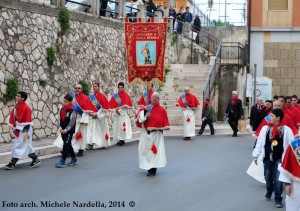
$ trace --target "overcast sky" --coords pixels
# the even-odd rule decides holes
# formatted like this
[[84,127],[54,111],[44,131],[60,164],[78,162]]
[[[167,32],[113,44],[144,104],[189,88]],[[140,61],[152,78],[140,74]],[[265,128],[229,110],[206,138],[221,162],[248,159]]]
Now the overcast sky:
[[244,21],[243,15],[244,3],[246,3],[246,0],[213,0],[213,7],[211,13],[208,7],[208,0],[195,0],[196,3],[195,3],[198,7],[200,9],[209,16],[209,14],[212,21],[213,19],[217,20],[219,19],[224,22],[225,20],[225,2],[227,2],[226,11],[226,16],[227,14],[226,21],[227,21],[234,24],[235,25],[245,25],[246,21],[245,19]]

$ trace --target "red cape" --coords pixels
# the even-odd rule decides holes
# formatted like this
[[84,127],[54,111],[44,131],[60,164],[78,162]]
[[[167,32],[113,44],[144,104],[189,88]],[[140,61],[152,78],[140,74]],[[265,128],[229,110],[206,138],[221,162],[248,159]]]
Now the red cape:
[[[295,126],[294,121],[285,113],[284,117],[281,123],[281,125],[285,125],[289,127],[292,131],[294,135],[298,134],[298,130]],[[255,132],[255,136],[258,137],[261,130],[263,126],[268,125],[268,121],[267,123],[266,118],[264,118]]]
[[[94,93],[95,96],[98,102],[101,106],[102,109],[104,110],[108,110],[109,108],[107,97],[102,93],[100,92],[96,93]],[[97,112],[98,110],[92,103],[92,110],[93,112]]]
[[[291,177],[296,180],[300,181],[300,161],[298,156],[298,158],[296,157],[297,153],[296,150],[297,150],[297,146],[295,150],[293,146],[293,145],[297,144],[294,142],[299,142],[297,143],[300,144],[300,140],[298,139],[296,139],[290,143],[285,154],[283,161],[281,166],[284,171]],[[299,146],[298,144],[298,149],[299,151]]]
[[137,127],[143,128],[151,130],[162,129],[169,129],[170,126],[167,113],[165,109],[159,104],[155,106],[152,106],[152,110],[151,115],[149,119],[142,123],[140,123],[139,124],[138,119],[140,112],[144,112],[144,108],[141,108],[137,113],[135,116],[136,120]]
[[[191,107],[193,109],[194,109],[200,106],[200,104],[196,96],[190,93],[191,94],[186,95],[186,100]],[[182,99],[182,96],[180,96],[177,101],[177,102],[181,108],[187,108],[187,107],[184,103]]]
[[122,101],[122,106],[119,106],[119,105],[116,101],[114,97],[112,96],[109,102],[109,107],[110,109],[114,109],[118,108],[127,107],[132,108],[132,102],[130,97],[128,93],[124,91],[120,93],[118,93],[118,94],[120,98]]
[[[147,105],[145,101],[144,96],[142,95],[137,104],[139,106],[146,106]],[[152,91],[148,91],[148,100],[151,104],[151,97],[154,92],[155,91],[150,90]]]
[[[32,124],[32,111],[28,105],[24,102],[20,103],[19,103],[16,108],[14,108],[10,113],[8,124],[13,128],[16,128],[17,123],[20,124],[25,125]],[[14,110],[16,109],[16,113],[17,121],[15,121],[14,114],[15,113]]]
[[92,111],[94,106],[93,105],[90,100],[89,97],[82,93],[81,93],[77,95],[75,95],[77,103],[78,103],[81,108],[83,112],[90,111]]
[[299,128],[298,125],[300,122],[300,116],[299,109],[297,107],[293,106],[290,107],[285,109],[289,112],[290,118],[291,116],[294,121],[296,127]]

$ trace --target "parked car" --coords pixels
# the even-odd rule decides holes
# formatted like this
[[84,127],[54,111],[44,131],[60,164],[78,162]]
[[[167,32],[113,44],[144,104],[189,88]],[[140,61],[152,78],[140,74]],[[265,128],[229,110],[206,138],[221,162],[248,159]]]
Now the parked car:
[[[90,2],[87,0],[72,0],[72,2],[68,2],[68,0],[65,0],[65,7],[70,10],[77,11],[86,12],[90,12],[90,8],[91,8],[90,6]],[[82,4],[89,5],[89,6],[80,5]],[[73,3],[74,2],[81,3],[79,4]]]

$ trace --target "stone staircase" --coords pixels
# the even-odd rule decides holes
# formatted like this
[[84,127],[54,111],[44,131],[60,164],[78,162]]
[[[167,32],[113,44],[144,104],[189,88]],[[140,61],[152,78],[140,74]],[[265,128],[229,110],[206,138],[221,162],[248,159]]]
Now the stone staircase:
[[203,102],[203,98],[202,94],[203,90],[210,67],[210,65],[202,64],[171,64],[170,67],[170,72],[166,76],[166,81],[163,87],[161,87],[160,96],[160,101],[162,106],[166,108],[171,126],[182,126],[181,111],[180,107],[176,107],[175,104],[180,95],[184,92],[184,88],[188,86],[193,94],[196,95],[200,102],[201,106],[199,110],[196,115],[196,125],[198,128],[201,124],[201,110]]

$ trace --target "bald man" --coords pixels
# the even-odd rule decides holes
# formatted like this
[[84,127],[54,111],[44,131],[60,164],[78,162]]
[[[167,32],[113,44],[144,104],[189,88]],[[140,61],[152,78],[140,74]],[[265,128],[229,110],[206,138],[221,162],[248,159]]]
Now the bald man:
[[228,122],[231,127],[233,131],[233,133],[232,137],[237,137],[238,127],[238,120],[244,116],[242,105],[242,101],[238,98],[238,94],[237,91],[232,91],[232,97],[228,102],[227,108],[225,113],[228,117]]

